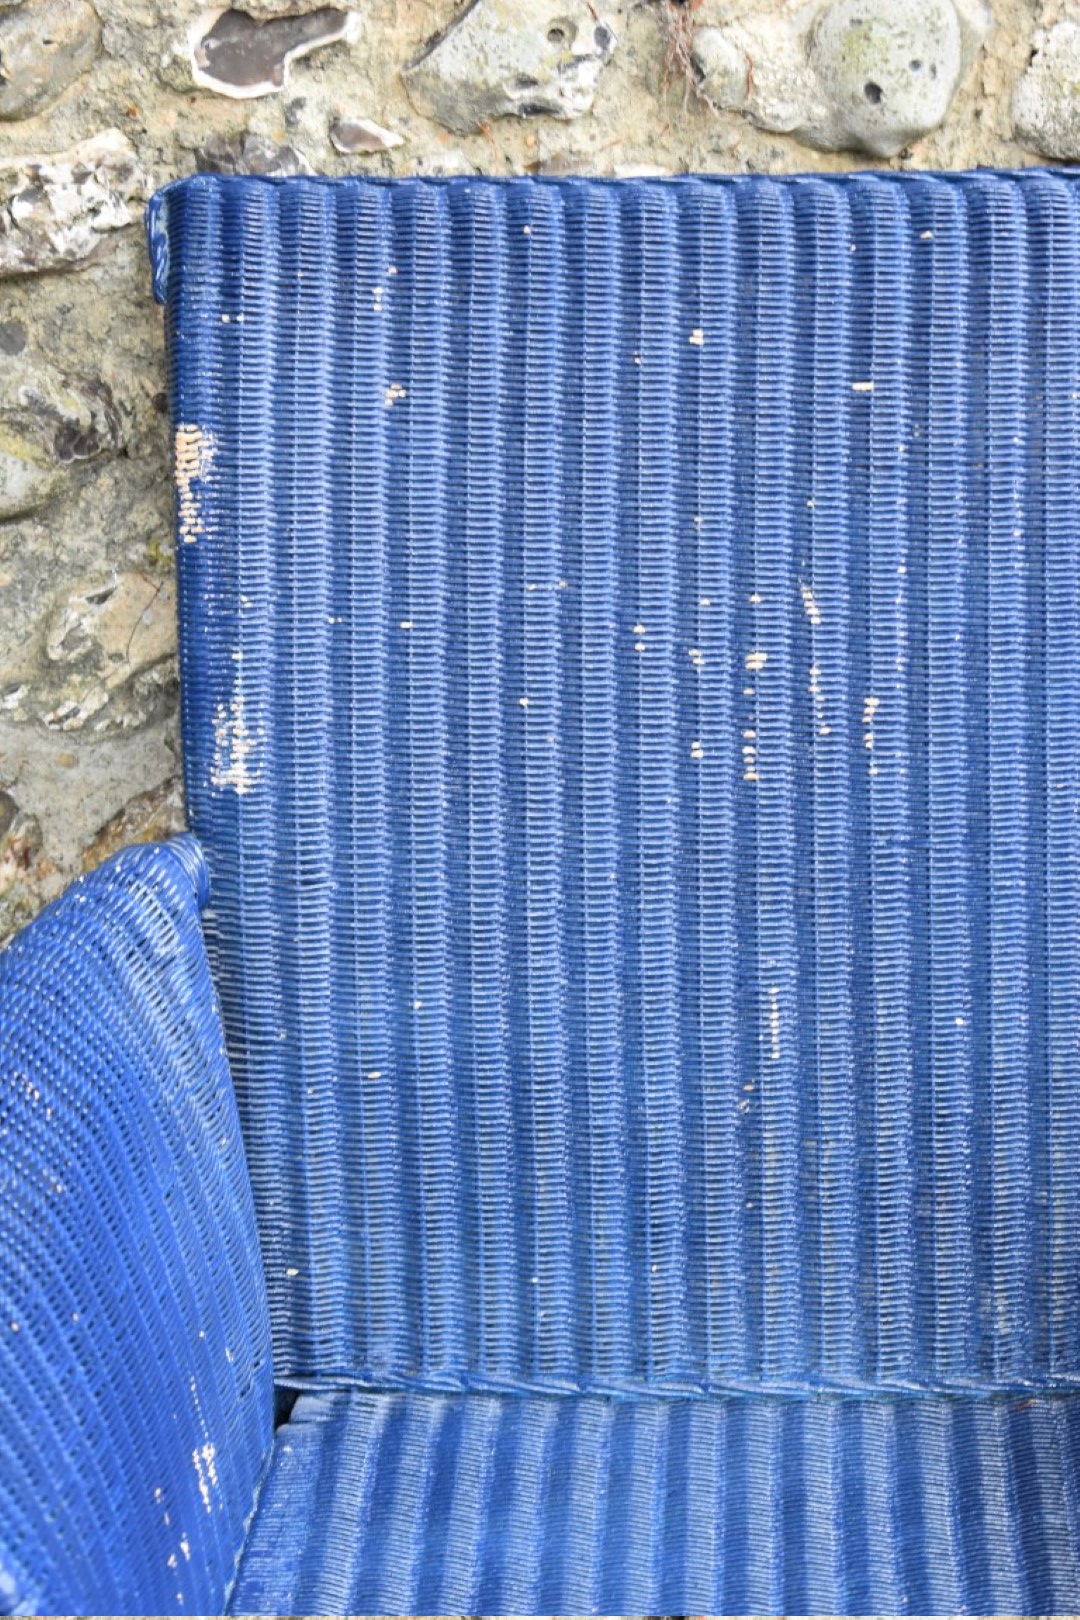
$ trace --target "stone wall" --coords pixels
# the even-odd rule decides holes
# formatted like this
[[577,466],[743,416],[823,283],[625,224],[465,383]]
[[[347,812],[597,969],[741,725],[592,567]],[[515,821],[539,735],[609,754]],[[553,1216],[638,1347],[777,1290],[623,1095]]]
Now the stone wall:
[[980,0],[396,0],[247,0],[248,10],[200,7],[197,0],[0,0],[0,938],[71,878],[122,842],[172,830],[181,823],[167,434],[159,310],[152,304],[139,220],[150,189],[195,168],[267,173],[492,174],[831,170],[864,166],[950,168],[1080,159],[1080,5],[994,0],[993,18]]

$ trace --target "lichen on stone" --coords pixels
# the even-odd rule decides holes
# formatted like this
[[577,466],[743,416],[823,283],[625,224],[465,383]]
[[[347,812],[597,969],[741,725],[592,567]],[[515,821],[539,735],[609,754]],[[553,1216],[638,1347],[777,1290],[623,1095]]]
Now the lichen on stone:
[[794,135],[800,142],[823,151],[853,150],[889,158],[936,129],[946,117],[957,86],[973,62],[991,19],[981,0],[830,0],[817,8],[788,5],[745,9],[723,27],[700,29],[691,52],[704,98],[720,110],[741,111],[760,129]]

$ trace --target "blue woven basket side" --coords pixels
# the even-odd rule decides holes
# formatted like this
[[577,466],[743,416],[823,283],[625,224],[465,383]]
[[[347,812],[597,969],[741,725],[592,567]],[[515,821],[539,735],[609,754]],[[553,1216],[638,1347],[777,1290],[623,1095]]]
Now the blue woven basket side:
[[199,903],[206,895],[206,867],[192,838],[127,851],[77,883],[0,954],[0,1607],[17,1612],[219,1613],[229,1589],[265,1460],[273,1417],[268,1318],[252,1205],[216,1000],[201,939]]

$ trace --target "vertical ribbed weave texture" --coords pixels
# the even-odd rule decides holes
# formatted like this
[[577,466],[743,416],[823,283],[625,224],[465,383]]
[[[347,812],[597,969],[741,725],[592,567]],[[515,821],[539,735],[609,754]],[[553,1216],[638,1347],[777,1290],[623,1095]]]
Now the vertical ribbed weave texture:
[[628,1391],[1074,1388],[1080,1323],[1080,193],[1070,177],[1036,174],[647,182],[271,182],[198,176],[159,197],[150,226],[157,284],[167,303],[176,448],[185,746],[191,814],[215,880],[209,925],[258,1208],[281,1376],[397,1387]]
[[1079,1595],[1080,1404],[1074,1397],[970,1401],[925,1397],[897,1400],[702,1400],[379,1395],[354,1392],[302,1396],[279,1436],[234,1598],[235,1613],[348,1614],[1056,1614],[1073,1612]]
[[0,1613],[218,1614],[229,1592],[270,1443],[272,1419],[268,1318],[249,1186],[218,1012],[198,923],[207,874],[193,839],[126,852],[75,885],[0,954]]

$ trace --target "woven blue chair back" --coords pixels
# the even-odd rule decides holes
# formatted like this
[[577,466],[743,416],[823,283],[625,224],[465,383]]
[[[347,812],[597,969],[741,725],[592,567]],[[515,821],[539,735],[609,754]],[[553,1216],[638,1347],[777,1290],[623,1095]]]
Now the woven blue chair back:
[[220,1024],[198,922],[207,873],[192,839],[129,851],[77,883],[0,954],[0,1613],[220,1613],[230,1588],[268,1450],[272,1418],[268,1319],[251,1200]]
[[1071,176],[985,174],[657,182],[184,180],[154,203],[149,234],[171,351],[186,759],[191,815],[214,874],[210,929],[267,1263],[277,1365],[283,1377],[442,1389],[705,1393],[1073,1388],[1080,1363],[1080,192]]

